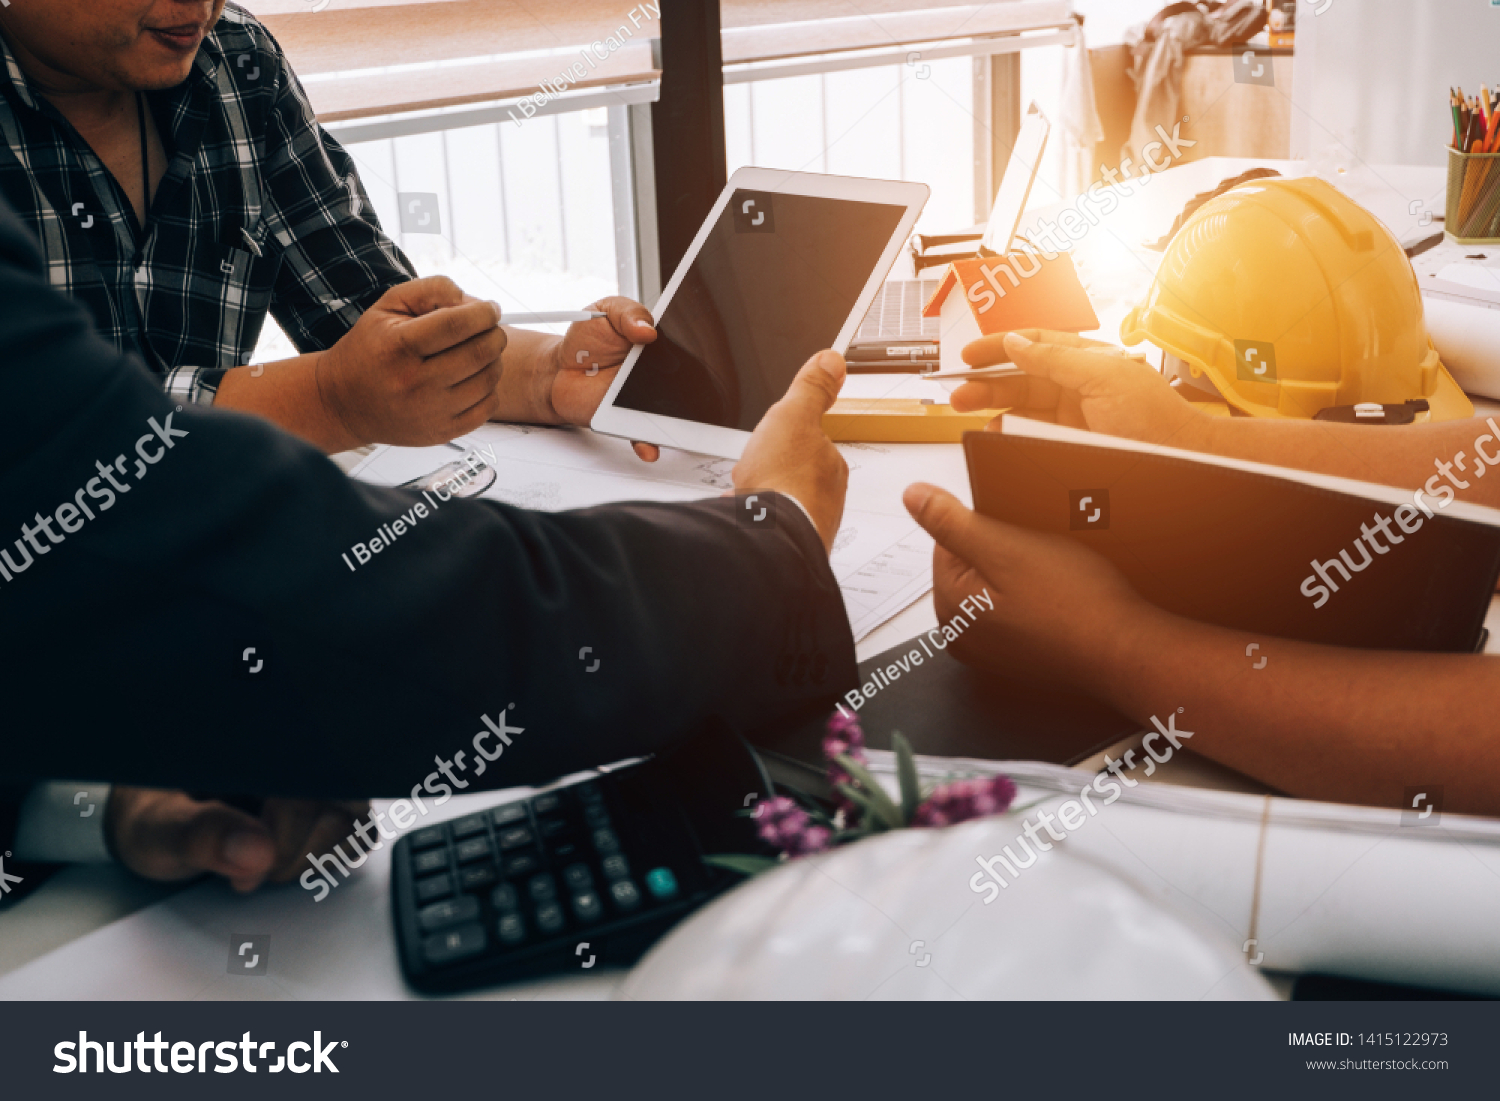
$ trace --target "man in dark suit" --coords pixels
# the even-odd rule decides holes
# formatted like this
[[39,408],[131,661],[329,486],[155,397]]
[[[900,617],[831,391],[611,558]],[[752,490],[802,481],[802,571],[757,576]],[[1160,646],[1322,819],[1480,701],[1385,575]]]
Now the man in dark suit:
[[[352,482],[315,449],[255,417],[177,404],[142,367],[95,335],[84,310],[48,286],[35,246],[8,209],[0,208],[0,656],[8,697],[0,784],[23,785],[83,773],[134,785],[320,801],[407,794],[437,768],[463,770],[470,791],[526,783],[660,748],[693,731],[744,732],[825,708],[855,680],[852,636],[827,554],[842,512],[846,468],[819,425],[843,378],[842,359],[828,351],[814,357],[757,429],[735,472],[735,486],[777,496],[773,527],[749,523],[733,498],[678,505],[630,503],[551,515],[482,501],[440,501]],[[384,531],[397,535],[377,558],[351,571],[343,554]],[[12,850],[0,897],[13,896],[23,851]],[[483,738],[499,723],[511,740],[501,756]],[[15,822],[15,803],[0,809],[0,830]]]

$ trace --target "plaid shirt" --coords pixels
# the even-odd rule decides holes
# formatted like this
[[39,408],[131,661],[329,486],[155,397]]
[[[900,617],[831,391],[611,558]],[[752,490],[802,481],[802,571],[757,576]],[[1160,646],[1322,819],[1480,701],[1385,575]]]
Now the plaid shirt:
[[301,351],[321,350],[334,344],[384,291],[416,276],[409,261],[382,231],[348,154],[318,126],[303,89],[272,35],[248,13],[230,3],[198,52],[188,79],[176,87],[146,94],[169,160],[143,231],[122,188],[75,130],[23,74],[3,36],[0,41],[7,79],[0,81],[0,128],[8,147],[0,152],[0,191],[39,240],[50,283],[90,309],[99,332],[161,373],[168,391],[186,400],[212,403],[223,369],[248,363],[269,310]]

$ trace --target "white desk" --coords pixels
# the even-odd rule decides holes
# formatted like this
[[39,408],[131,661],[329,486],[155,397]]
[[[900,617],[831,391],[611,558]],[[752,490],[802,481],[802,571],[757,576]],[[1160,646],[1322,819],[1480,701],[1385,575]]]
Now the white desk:
[[[389,848],[374,854],[360,872],[319,904],[296,884],[238,897],[222,882],[204,882],[181,890],[142,883],[113,867],[77,867],[66,870],[0,918],[0,999],[208,998],[212,999],[413,998],[400,979],[389,915]],[[1120,319],[1148,284],[1158,257],[1138,246],[1163,234],[1187,197],[1260,162],[1212,158],[1167,171],[1129,199],[1083,241],[1075,255],[1090,284],[1104,328],[1095,336],[1113,340]],[[1365,168],[1337,182],[1379,214],[1402,239],[1419,234],[1422,209],[1440,209],[1444,184],[1442,168]],[[593,972],[482,992],[476,998],[605,998],[612,994],[618,975]],[[862,660],[937,624],[929,594],[865,638],[857,650]],[[271,936],[271,972],[263,978],[229,975],[230,936],[245,933]],[[853,377],[846,392],[853,396],[909,395],[935,385],[903,375]],[[1194,774],[1174,772],[1167,781],[1234,786],[1234,778],[1202,767]],[[457,797],[442,810],[450,818],[497,797],[494,793]],[[1500,603],[1492,603],[1490,652],[1500,652]],[[1303,174],[1301,165],[1272,164],[1288,175]],[[965,485],[947,486],[967,496]]]

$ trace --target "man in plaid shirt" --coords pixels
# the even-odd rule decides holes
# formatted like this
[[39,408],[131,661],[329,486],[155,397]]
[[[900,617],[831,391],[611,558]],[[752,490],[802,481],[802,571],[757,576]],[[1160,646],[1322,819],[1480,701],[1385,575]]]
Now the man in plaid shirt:
[[[179,399],[263,415],[330,452],[381,442],[416,446],[447,441],[490,419],[586,425],[631,345],[656,338],[647,310],[622,297],[595,303],[608,317],[574,325],[563,338],[501,327],[499,306],[470,298],[445,277],[418,279],[410,262],[382,231],[349,156],[317,123],[301,86],[272,36],[247,12],[222,0],[0,0],[0,132],[0,192],[39,241],[50,283],[90,309],[99,333],[145,361]],[[354,807],[279,799],[257,819],[236,808],[179,792],[116,788],[108,809],[119,857],[138,872],[167,880],[207,870],[226,875],[240,890],[292,875],[304,851],[345,835]],[[304,354],[280,363],[246,367],[269,311]],[[58,851],[86,853],[102,845],[101,815],[86,823],[91,837],[63,839]],[[655,458],[655,449],[638,443],[642,458]]]

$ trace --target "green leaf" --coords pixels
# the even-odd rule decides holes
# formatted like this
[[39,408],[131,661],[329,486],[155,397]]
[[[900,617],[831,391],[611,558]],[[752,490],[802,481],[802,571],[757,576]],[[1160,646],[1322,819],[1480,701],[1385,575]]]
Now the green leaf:
[[857,832],[863,833],[880,832],[890,827],[870,798],[861,790],[846,783],[838,783],[835,788],[861,810],[861,820]]
[[908,742],[898,730],[892,733],[892,745],[896,758],[898,779],[900,788],[903,825],[910,826],[922,798],[921,788],[912,750]]
[[846,754],[839,754],[836,758],[837,762],[858,782],[877,812],[888,828],[901,828],[903,824],[900,811],[874,777],[865,767]]
[[701,857],[703,863],[728,870],[747,877],[752,877],[778,865],[781,862],[773,858],[747,854],[712,854]]

